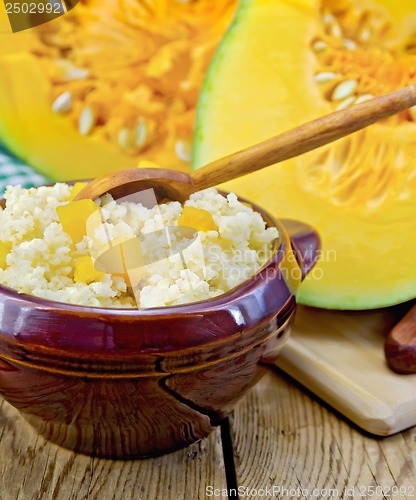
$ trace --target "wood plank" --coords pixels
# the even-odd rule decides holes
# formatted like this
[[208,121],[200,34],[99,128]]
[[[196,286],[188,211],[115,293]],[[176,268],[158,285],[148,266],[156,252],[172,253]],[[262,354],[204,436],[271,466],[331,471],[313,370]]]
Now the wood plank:
[[392,372],[386,364],[384,353],[384,336],[398,319],[397,308],[375,311],[337,312],[299,307],[291,336],[276,364],[287,373],[366,431],[379,435],[390,435],[416,424],[416,375],[399,375]]
[[158,498],[177,500],[177,498],[204,498],[206,485],[214,484],[221,488],[226,488],[222,449],[219,429],[206,439],[183,450],[153,459],[120,461],[96,459],[65,450],[40,438],[9,404],[0,400],[0,500],[7,500],[69,500],[96,499],[103,500],[124,499],[144,500]]
[[[380,487],[384,488],[387,497],[394,497],[391,488],[395,486],[401,488],[406,494],[402,496],[396,493],[395,498],[414,498],[416,494],[415,484],[416,468],[416,428],[387,438],[374,438],[360,431],[335,414],[312,395],[290,380],[276,368],[271,368],[269,373],[240,401],[233,414],[231,427],[233,436],[238,481],[241,488],[257,489],[275,486],[300,493],[293,498],[306,498],[301,489],[307,489],[310,496],[314,488],[321,490],[336,489],[331,498],[383,498]],[[369,486],[379,487],[375,494],[369,495]],[[330,497],[322,493],[315,498]],[[355,487],[354,496],[348,496],[352,491]],[[275,489],[275,497],[280,498]],[[281,498],[290,498],[285,496],[280,493]]]

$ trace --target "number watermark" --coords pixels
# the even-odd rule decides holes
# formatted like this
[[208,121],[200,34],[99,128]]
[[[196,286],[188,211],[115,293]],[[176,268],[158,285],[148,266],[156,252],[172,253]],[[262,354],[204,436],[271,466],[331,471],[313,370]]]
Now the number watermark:
[[13,1],[3,0],[6,14],[7,14],[12,32],[20,32],[48,22],[65,14],[76,6],[79,0],[11,0]]

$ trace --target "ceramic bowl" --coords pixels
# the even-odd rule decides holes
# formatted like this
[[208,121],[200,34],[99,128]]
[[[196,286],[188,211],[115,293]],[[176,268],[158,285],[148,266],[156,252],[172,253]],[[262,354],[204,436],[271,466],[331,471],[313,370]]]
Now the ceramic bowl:
[[0,285],[0,393],[45,438],[74,451],[96,456],[114,458],[131,458],[155,456],[184,447],[208,435],[220,422],[234,405],[263,374],[267,363],[273,363],[287,340],[295,311],[294,285],[313,267],[319,244],[318,236],[308,227],[287,222],[277,223],[260,211],[269,225],[277,226],[280,234],[272,258],[258,273],[239,286],[216,298],[187,305],[135,310],[85,307],[55,302],[18,293]]

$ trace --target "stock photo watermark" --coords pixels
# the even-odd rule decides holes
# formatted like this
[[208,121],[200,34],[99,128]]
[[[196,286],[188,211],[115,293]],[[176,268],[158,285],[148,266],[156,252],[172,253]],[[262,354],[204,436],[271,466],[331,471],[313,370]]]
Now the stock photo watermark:
[[376,497],[390,498],[407,498],[416,496],[416,490],[414,486],[401,486],[395,485],[389,486],[375,485],[346,487],[342,489],[336,488],[322,488],[288,487],[277,485],[269,485],[264,487],[252,488],[241,485],[237,488],[217,488],[212,485],[208,485],[205,489],[206,498],[226,498],[230,497],[263,498],[271,497],[276,498],[316,498],[320,499],[324,498],[333,499],[348,499]]
[[11,31],[15,33],[29,29],[51,21],[65,14],[74,8],[78,4],[79,0],[10,0],[3,0],[4,7],[10,23]]

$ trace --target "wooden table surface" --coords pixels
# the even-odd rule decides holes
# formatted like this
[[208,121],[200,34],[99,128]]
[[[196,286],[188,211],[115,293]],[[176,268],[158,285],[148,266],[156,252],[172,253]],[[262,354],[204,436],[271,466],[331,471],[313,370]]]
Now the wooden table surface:
[[76,454],[58,447],[37,436],[14,409],[5,402],[0,402],[0,500],[132,499],[137,500],[226,498],[228,492],[233,499],[235,488],[242,498],[416,498],[416,427],[387,438],[375,438],[362,433],[276,369],[270,368],[269,372],[239,403],[230,417],[208,438],[184,450],[155,459],[120,461],[98,459]]

